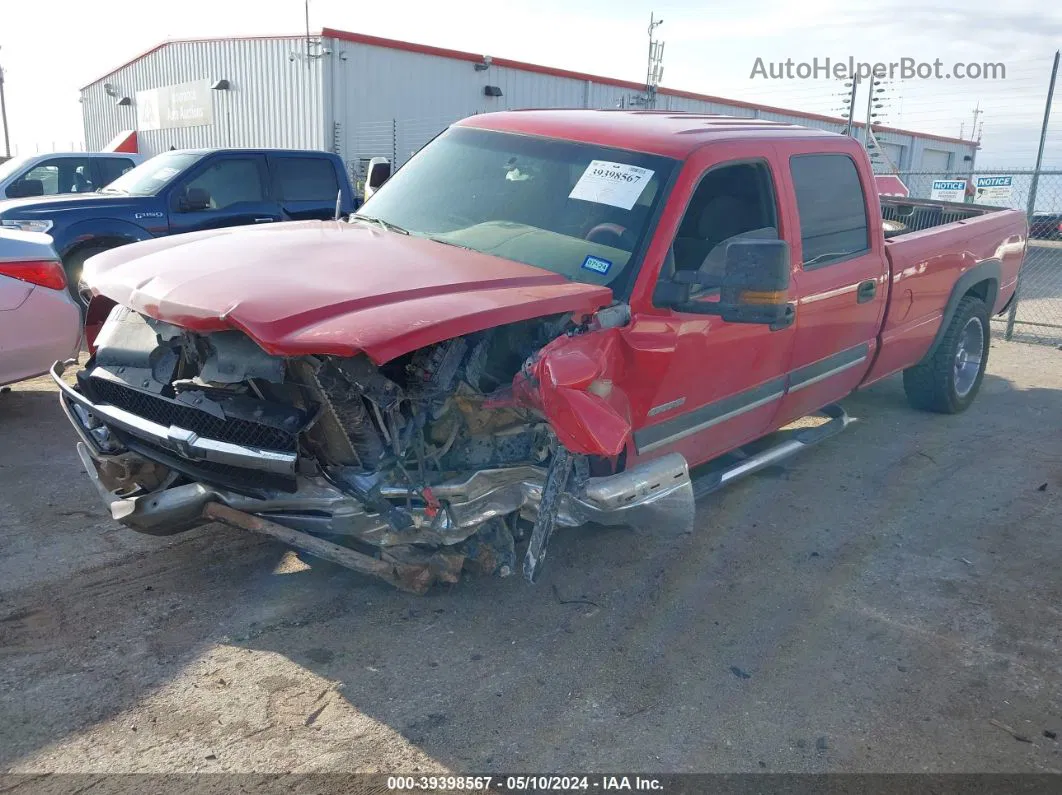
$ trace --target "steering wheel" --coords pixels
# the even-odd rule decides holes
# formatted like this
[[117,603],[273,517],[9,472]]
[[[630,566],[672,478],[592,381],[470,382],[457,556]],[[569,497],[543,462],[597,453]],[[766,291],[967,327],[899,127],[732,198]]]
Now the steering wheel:
[[[627,234],[628,230],[624,227],[618,224],[612,223],[600,223],[591,228],[584,237],[584,240],[591,242],[596,242],[608,245],[621,242],[623,237]],[[599,240],[597,236],[604,236],[606,240]],[[609,241],[608,236],[614,237],[614,241]]]

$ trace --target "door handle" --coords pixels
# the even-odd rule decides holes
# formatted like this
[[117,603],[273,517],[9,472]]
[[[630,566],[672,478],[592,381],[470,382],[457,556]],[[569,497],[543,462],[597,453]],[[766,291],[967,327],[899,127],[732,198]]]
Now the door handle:
[[259,223],[274,222],[278,219],[271,217],[254,217],[254,223]]
[[857,303],[865,303],[873,300],[876,295],[877,280],[868,280],[859,284],[857,291]]

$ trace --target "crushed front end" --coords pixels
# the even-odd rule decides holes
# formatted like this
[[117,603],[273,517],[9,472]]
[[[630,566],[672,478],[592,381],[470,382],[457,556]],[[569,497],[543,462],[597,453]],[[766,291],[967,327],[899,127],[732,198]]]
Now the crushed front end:
[[[238,330],[197,334],[116,305],[96,338],[94,353],[71,386],[63,379],[65,364],[52,368],[63,408],[80,437],[79,456],[115,520],[141,532],[166,536],[218,519],[207,507],[220,505],[274,528],[288,528],[290,536],[273,534],[299,547],[298,538],[317,538],[419,574],[418,586],[457,581],[463,569],[506,575],[517,569],[517,549],[525,539],[523,574],[533,581],[554,527],[593,523],[642,527],[689,527],[694,499],[685,460],[675,453],[626,470],[618,448],[594,453],[580,443],[580,403],[570,396],[586,391],[575,377],[542,385],[544,354],[582,333],[568,314],[519,322],[424,347],[377,366],[366,355],[273,357]],[[557,373],[579,371],[579,356],[559,357]],[[615,448],[622,420],[604,424]],[[556,405],[566,414],[558,423],[548,415]],[[606,419],[614,413],[590,392]]]

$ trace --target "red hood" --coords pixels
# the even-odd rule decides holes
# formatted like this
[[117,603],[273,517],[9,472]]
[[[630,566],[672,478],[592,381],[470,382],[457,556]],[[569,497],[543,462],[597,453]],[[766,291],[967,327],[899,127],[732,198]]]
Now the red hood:
[[561,312],[589,313],[611,301],[609,288],[572,282],[559,275],[533,266],[364,225],[335,222],[298,222],[259,227],[218,230],[167,237],[114,249],[92,258],[85,271],[85,281],[96,292],[148,316],[196,331],[207,332],[231,328],[242,330],[268,352],[277,355],[330,354],[347,356],[363,351],[378,364],[431,343],[505,324]]

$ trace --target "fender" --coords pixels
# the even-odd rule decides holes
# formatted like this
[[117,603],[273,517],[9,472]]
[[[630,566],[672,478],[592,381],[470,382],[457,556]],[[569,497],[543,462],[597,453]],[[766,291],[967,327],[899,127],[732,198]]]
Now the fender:
[[609,328],[577,336],[560,336],[537,352],[514,378],[513,393],[517,403],[537,410],[544,415],[566,449],[575,453],[613,458],[623,451],[632,433],[631,408],[627,397],[621,390],[613,388],[613,381],[619,381],[623,365],[622,344],[618,328]]
[[89,218],[75,223],[58,231],[58,236],[53,236],[56,248],[61,258],[65,258],[75,247],[89,241],[102,238],[120,240],[124,243],[131,243],[151,239],[155,236],[144,228],[131,222],[113,218]]
[[988,281],[985,304],[986,303],[990,317],[993,313],[1001,281],[1001,263],[997,260],[986,260],[979,263],[961,275],[953,286],[944,310],[941,322],[933,341],[920,363],[926,362],[933,356],[948,328],[961,300],[973,286],[981,282]]

